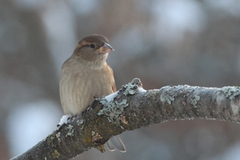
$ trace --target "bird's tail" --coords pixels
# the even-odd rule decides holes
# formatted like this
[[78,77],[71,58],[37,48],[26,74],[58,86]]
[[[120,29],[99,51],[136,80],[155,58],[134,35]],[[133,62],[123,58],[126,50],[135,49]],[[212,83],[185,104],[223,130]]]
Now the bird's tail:
[[115,151],[116,149],[123,153],[126,152],[126,148],[123,142],[119,136],[115,136],[110,139],[109,140],[107,143],[108,149],[111,151]]

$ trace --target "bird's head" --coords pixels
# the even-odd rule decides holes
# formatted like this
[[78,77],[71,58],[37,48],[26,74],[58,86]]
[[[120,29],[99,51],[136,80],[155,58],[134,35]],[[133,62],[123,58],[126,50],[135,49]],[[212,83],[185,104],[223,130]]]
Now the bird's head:
[[111,45],[110,45],[108,40],[105,36],[98,34],[93,34],[82,39],[77,45],[73,53],[72,57],[76,58],[76,56],[78,60],[83,61],[97,63],[105,62],[109,52],[114,50]]

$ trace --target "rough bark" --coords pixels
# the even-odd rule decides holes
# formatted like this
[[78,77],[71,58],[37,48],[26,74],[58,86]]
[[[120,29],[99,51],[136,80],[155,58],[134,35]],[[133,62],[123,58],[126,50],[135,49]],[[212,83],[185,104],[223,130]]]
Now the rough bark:
[[209,120],[219,120],[236,122],[240,122],[240,87],[234,87],[212,88],[185,85],[173,86],[166,86],[159,89],[149,90],[146,91],[141,88],[142,85],[139,79],[135,78],[132,82],[123,86],[118,92],[104,98],[97,98],[87,110],[83,112],[82,116],[74,117],[70,119],[68,124],[64,124],[57,130],[26,152],[18,157],[12,158],[15,160],[29,160],[33,159],[36,160],[40,159],[45,160],[62,160],[72,158],[93,147],[98,149],[103,152],[105,151],[103,144],[111,137],[122,133],[126,131],[148,126],[154,124],[165,122],[169,120],[180,120],[199,118]]

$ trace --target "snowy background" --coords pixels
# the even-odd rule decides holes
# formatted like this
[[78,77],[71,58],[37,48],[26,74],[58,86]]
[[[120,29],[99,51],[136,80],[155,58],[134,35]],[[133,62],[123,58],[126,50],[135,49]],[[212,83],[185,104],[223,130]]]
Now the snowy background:
[[[159,88],[165,85],[175,85],[182,84],[217,87],[233,85],[240,85],[240,1],[236,0],[160,0],[120,0],[11,0],[1,0],[0,5],[0,139],[0,160],[6,160],[23,152],[30,148],[53,131],[62,115],[59,99],[58,86],[61,64],[71,55],[77,42],[88,34],[99,33],[107,36],[115,51],[109,54],[108,63],[113,67],[118,88],[136,77],[141,79],[145,89]],[[121,160],[213,160],[240,160],[240,125],[228,122],[198,120],[190,121],[174,121],[156,125],[122,134],[121,136],[127,148],[127,153],[111,152],[101,153],[94,148],[75,159],[96,160],[104,160],[108,159]]]

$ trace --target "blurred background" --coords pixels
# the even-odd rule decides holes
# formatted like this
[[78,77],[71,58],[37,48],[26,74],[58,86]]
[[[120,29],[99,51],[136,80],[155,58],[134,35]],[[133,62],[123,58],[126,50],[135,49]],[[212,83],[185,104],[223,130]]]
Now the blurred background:
[[[79,40],[92,33],[99,33],[107,36],[115,51],[109,54],[108,63],[113,67],[118,88],[137,77],[141,79],[145,89],[156,89],[166,85],[177,85],[184,84],[210,87],[218,87],[234,85],[240,85],[240,1],[236,0],[160,0],[120,0],[23,0],[1,0],[0,5],[0,139],[0,159],[5,160],[22,153],[30,148],[56,129],[56,125],[63,114],[60,106],[58,86],[60,69],[62,64],[72,53]],[[198,120],[190,121],[174,121],[156,125],[122,134],[121,136],[127,148],[127,153],[113,152],[100,153],[97,149],[92,149],[74,159],[97,160],[104,160],[108,159],[119,160],[219,160],[240,160],[240,125],[229,122]]]

